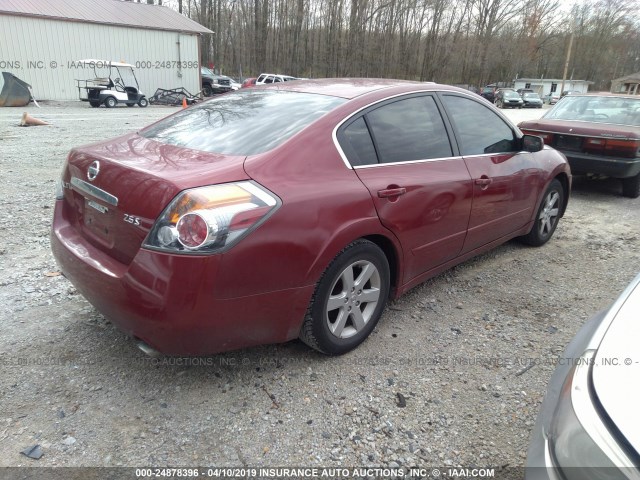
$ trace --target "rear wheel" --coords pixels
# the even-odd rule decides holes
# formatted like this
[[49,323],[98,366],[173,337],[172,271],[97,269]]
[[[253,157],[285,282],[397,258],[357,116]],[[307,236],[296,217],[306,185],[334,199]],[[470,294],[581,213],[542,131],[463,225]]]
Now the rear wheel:
[[116,106],[117,105],[117,101],[114,97],[110,96],[111,97],[107,97],[104,101],[105,106],[108,108],[112,108]]
[[564,190],[560,182],[555,178],[550,184],[545,193],[536,215],[534,224],[530,232],[519,239],[525,243],[534,246],[542,246],[551,238],[556,229],[564,202]]
[[390,271],[386,256],[378,246],[367,240],[362,239],[352,243],[339,253],[325,271],[317,285],[300,332],[300,339],[311,347],[326,354],[335,355],[343,354],[353,349],[363,342],[375,327],[381,316],[388,298],[390,282]]
[[630,198],[638,198],[640,195],[640,173],[636,175],[637,176],[622,179],[623,195]]

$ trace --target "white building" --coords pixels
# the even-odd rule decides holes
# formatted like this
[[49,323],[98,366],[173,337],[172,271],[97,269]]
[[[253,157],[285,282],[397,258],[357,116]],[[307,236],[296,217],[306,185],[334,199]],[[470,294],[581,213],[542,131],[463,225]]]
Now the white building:
[[[556,93],[561,94],[562,83],[562,79],[543,79],[519,78],[513,80],[515,90],[526,88],[531,89],[542,97],[550,93]],[[564,91],[570,91],[582,93],[587,93],[589,86],[594,82],[583,80],[565,80]]]
[[168,7],[116,0],[0,0],[0,71],[10,72],[31,85],[36,99],[51,100],[70,100],[79,99],[75,79],[95,78],[93,68],[83,67],[76,62],[85,59],[95,59],[124,62],[134,65],[141,91],[150,97],[157,88],[185,88],[192,93],[200,91],[200,36],[213,32]]

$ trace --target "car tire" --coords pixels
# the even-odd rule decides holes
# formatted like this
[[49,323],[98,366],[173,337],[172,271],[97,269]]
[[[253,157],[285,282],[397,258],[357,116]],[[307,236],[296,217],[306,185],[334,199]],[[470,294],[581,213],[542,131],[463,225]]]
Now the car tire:
[[622,186],[623,196],[630,198],[638,198],[640,195],[640,173],[634,176],[622,179]]
[[213,95],[213,90],[211,86],[209,85],[203,85],[202,92],[202,93],[205,97],[209,97]]
[[110,108],[112,108],[116,106],[118,102],[117,101],[115,97],[109,96],[104,101],[104,103],[105,107]]
[[142,97],[138,102],[138,106],[142,108],[146,108],[147,107],[149,103],[147,99],[144,97]]
[[565,194],[564,189],[559,180],[553,179],[545,192],[541,203],[536,213],[535,220],[530,232],[526,235],[519,238],[524,243],[533,246],[541,246],[548,242],[553,235],[559,221],[564,203]]
[[390,271],[388,261],[383,251],[375,243],[361,239],[348,245],[337,255],[327,268],[318,282],[299,335],[300,339],[309,346],[327,355],[340,355],[352,350],[364,341],[374,329],[384,310],[389,293],[390,283]]

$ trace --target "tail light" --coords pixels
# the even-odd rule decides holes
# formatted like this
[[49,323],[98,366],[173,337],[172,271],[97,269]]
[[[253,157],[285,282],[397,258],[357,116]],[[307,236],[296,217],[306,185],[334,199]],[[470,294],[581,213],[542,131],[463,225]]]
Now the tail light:
[[253,182],[246,181],[191,189],[180,193],[168,206],[157,220],[144,243],[144,247],[175,253],[215,253],[230,248],[264,221],[279,207],[280,201],[275,195]]
[[626,158],[633,158],[637,156],[640,151],[640,140],[613,139],[597,138],[587,138],[584,143],[584,150],[588,153],[601,153],[610,156],[618,156]]
[[526,134],[534,135],[538,136],[543,139],[544,143],[550,146],[553,138],[553,134],[552,133],[533,131],[529,131],[525,129],[522,129],[522,132]]

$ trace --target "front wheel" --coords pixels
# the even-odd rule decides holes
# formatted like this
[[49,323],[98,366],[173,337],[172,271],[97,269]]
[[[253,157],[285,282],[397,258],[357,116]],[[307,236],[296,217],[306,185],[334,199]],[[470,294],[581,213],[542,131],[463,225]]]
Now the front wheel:
[[116,106],[117,105],[117,101],[114,97],[110,96],[105,99],[104,103],[107,108],[112,108]]
[[630,198],[638,198],[640,195],[640,173],[632,177],[622,178],[623,196]]
[[561,183],[555,178],[550,184],[545,193],[542,201],[536,214],[535,221],[530,232],[526,235],[520,238],[524,243],[534,246],[542,246],[551,238],[556,228],[561,215],[561,211],[563,207],[565,193]]
[[327,268],[317,285],[300,332],[300,339],[312,348],[329,355],[340,355],[352,350],[365,340],[375,327],[383,312],[389,294],[390,282],[390,271],[387,259],[383,251],[375,244],[367,240],[361,239],[352,243],[340,252]]
[[213,94],[213,90],[211,86],[206,84],[204,84],[202,90],[202,94],[206,97],[212,96]]
[[138,106],[142,108],[144,108],[148,106],[148,102],[146,98],[144,97],[142,97],[138,102]]

